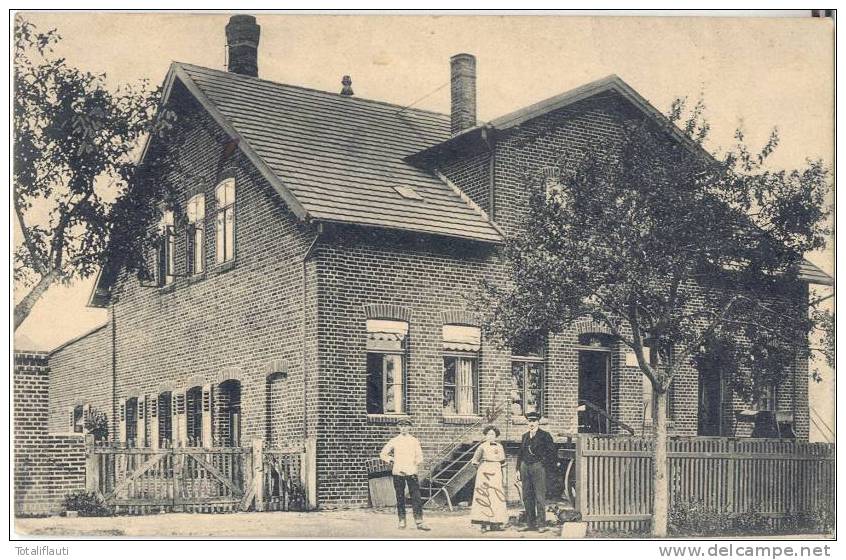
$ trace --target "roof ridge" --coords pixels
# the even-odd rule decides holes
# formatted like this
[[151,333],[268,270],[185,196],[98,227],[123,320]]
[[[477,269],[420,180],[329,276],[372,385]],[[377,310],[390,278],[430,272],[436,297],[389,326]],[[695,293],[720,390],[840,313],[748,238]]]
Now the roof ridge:
[[428,114],[445,118],[450,118],[448,114],[426,109],[414,108],[379,100],[355,96],[348,97],[329,91],[297,85],[284,83],[256,77],[244,75],[184,62],[174,61],[172,63],[185,67],[191,67],[209,71],[238,79],[243,79],[254,81],[264,82],[268,84],[317,93],[337,98],[347,99],[353,102],[362,102],[402,109],[405,111],[411,111]]

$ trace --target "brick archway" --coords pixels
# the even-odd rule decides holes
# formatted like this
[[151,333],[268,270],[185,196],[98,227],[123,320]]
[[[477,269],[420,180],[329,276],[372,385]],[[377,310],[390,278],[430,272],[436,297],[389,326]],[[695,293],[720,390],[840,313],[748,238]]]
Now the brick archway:
[[399,305],[391,304],[365,304],[364,308],[366,319],[385,319],[403,321],[410,323],[412,313],[410,309]]

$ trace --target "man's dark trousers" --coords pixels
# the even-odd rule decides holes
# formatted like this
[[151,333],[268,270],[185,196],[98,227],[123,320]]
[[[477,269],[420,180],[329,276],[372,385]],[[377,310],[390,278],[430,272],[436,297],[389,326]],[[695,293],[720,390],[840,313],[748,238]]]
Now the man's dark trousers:
[[522,463],[520,467],[520,474],[522,482],[522,487],[523,499],[526,510],[527,520],[527,525],[531,528],[546,527],[546,471],[543,462],[539,461],[534,463]]
[[393,482],[395,490],[397,505],[397,512],[399,519],[404,521],[406,517],[405,500],[405,488],[407,484],[411,500],[414,518],[417,523],[422,522],[423,517],[422,506],[422,502],[419,488],[418,475],[397,475],[393,475]]

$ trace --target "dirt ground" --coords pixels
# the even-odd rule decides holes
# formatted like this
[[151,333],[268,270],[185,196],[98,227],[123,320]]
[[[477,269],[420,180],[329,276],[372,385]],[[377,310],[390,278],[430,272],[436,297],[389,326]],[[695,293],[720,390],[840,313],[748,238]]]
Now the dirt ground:
[[404,530],[397,529],[396,514],[390,510],[379,511],[361,509],[302,513],[296,512],[279,512],[215,514],[191,514],[175,513],[141,516],[122,516],[98,518],[73,518],[57,517],[16,519],[15,527],[18,535],[43,536],[188,537],[253,537],[308,538],[371,538],[390,539],[413,538],[511,538],[560,539],[560,528],[550,527],[546,533],[522,532],[510,527],[501,532],[481,533],[478,527],[470,524],[469,510],[449,512],[445,511],[424,512],[425,520],[431,531],[425,532],[416,530],[409,514],[409,527]]

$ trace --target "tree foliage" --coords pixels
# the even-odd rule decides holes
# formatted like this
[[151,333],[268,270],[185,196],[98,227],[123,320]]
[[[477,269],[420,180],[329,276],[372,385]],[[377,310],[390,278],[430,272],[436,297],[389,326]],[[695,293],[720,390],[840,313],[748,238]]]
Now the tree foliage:
[[[656,437],[655,488],[665,488],[666,468],[658,454],[666,452],[667,392],[676,374],[691,363],[718,357],[723,377],[737,392],[750,401],[791,374],[797,361],[808,358],[807,338],[813,324],[805,285],[797,278],[804,253],[824,247],[828,210],[824,204],[829,185],[829,171],[821,161],[808,161],[804,167],[790,171],[769,169],[766,162],[779,143],[776,129],[759,151],[749,150],[742,131],[736,131],[734,146],[720,157],[710,156],[704,149],[710,130],[701,101],[689,110],[678,100],[666,120],[619,114],[615,141],[606,139],[579,152],[562,152],[552,168],[526,170],[527,209],[523,221],[507,239],[502,253],[509,272],[506,284],[484,279],[476,305],[485,316],[488,335],[511,347],[565,330],[576,321],[587,317],[599,323],[635,355],[641,371],[651,380],[654,393],[653,422]],[[655,492],[655,535],[666,534],[666,492]]]
[[[710,129],[699,102],[682,123],[684,103],[676,102],[665,127],[656,126],[654,120],[620,119],[618,142],[590,148],[579,154],[561,154],[557,180],[545,180],[538,169],[526,172],[526,187],[530,195],[525,220],[505,244],[504,257],[511,274],[507,286],[485,280],[477,305],[487,312],[489,334],[509,345],[563,331],[576,320],[589,317],[604,325],[638,356],[639,364],[659,392],[666,391],[675,372],[697,355],[719,346],[722,353],[731,357],[736,388],[750,398],[755,390],[753,379],[780,380],[801,348],[813,323],[802,303],[808,301],[797,273],[804,253],[824,246],[828,171],[820,161],[809,161],[803,169],[771,171],[764,166],[779,141],[775,130],[762,150],[752,154],[738,130],[734,148],[716,160],[702,150]],[[647,347],[654,349],[655,361],[649,361]],[[683,132],[683,138],[674,138],[673,129]]]
[[19,228],[14,258],[15,286],[27,292],[15,306],[15,329],[22,323],[42,294],[55,282],[69,283],[94,273],[109,253],[137,266],[141,265],[140,246],[149,243],[144,233],[157,208],[155,202],[170,190],[167,182],[158,182],[153,179],[167,164],[167,157],[149,158],[143,169],[136,164],[141,144],[149,135],[160,136],[173,128],[173,112],[159,110],[160,89],[151,89],[146,79],[134,85],[109,86],[105,75],[82,71],[53,53],[61,38],[55,29],[41,33],[30,23],[18,17],[14,31],[13,162],[13,205]]

